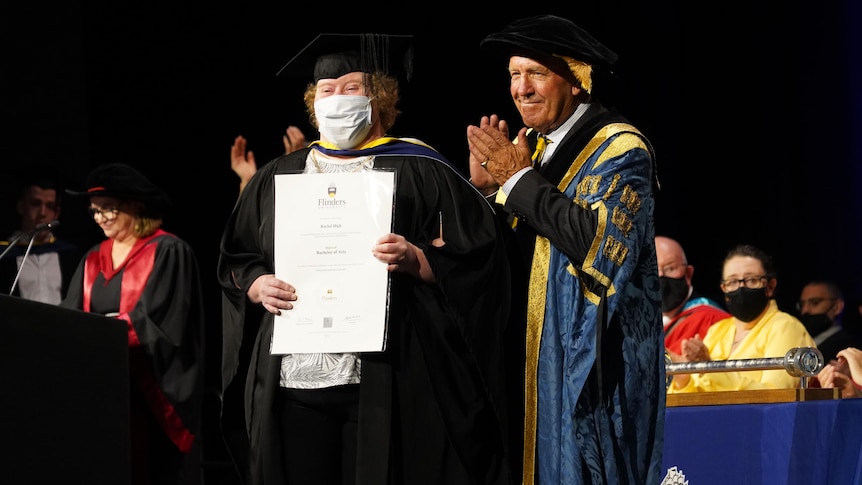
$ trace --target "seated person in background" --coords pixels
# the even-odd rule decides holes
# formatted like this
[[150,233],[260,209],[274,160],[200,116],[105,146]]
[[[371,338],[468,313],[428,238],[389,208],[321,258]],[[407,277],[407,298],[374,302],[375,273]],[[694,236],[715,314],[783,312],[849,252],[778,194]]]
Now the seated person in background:
[[[239,191],[242,192],[248,182],[257,170],[257,166],[253,151],[247,149],[247,141],[242,135],[238,135],[231,147],[231,169],[240,177],[240,182]],[[304,134],[298,127],[291,125],[286,129],[282,139],[285,149],[284,154],[288,154],[307,145],[306,139]]]
[[663,236],[656,236],[655,241],[660,284],[664,334],[664,345],[673,354],[680,354],[682,340],[706,334],[708,329],[713,323],[731,316],[716,302],[698,293],[692,286],[694,266],[689,264],[682,246],[676,240]]
[[[37,226],[58,220],[61,210],[59,184],[49,177],[31,176],[21,187],[16,205],[17,212],[20,217],[19,228],[9,236],[8,241],[0,242],[0,253],[9,250],[0,261],[0,293],[10,294],[32,300],[50,304],[59,304],[65,295],[72,275],[82,255],[82,251],[75,245],[57,238],[50,229],[36,230]],[[33,243],[25,261],[24,257],[32,238]],[[8,247],[18,238],[13,248]]]
[[837,284],[831,281],[815,280],[806,284],[801,292],[797,307],[800,313],[800,320],[814,339],[826,362],[836,359],[838,352],[843,349],[860,345],[856,338],[843,329],[842,321],[845,305],[843,293]]
[[826,364],[822,370],[818,374],[817,378],[822,388],[837,388],[841,390],[841,394],[842,398],[862,397],[862,384],[857,383],[862,381],[862,350],[853,347],[849,347],[838,352],[836,359]]
[[[760,249],[750,245],[740,245],[730,250],[724,260],[720,287],[724,293],[726,307],[732,316],[712,325],[702,341],[698,336],[682,341],[682,355],[672,356],[675,362],[783,357],[791,349],[797,347],[815,347],[814,341],[800,321],[790,314],[780,311],[774,298],[777,285],[777,278],[772,258]],[[792,388],[800,386],[800,378],[792,376],[782,369],[774,370],[753,370],[683,374],[674,375],[672,385],[668,388],[669,393]]]

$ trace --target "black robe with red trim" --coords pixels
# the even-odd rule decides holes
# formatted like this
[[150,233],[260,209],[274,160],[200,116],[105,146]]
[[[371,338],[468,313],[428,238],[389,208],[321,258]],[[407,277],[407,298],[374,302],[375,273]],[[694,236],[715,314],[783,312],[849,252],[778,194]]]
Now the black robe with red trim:
[[68,293],[61,306],[102,314],[112,314],[128,323],[130,382],[142,394],[160,427],[181,452],[187,453],[191,449],[200,425],[204,386],[204,361],[203,354],[204,310],[198,265],[194,252],[186,242],[161,229],[153,235],[139,240],[119,268],[112,268],[111,251],[113,240],[108,239],[91,248],[81,261],[73,277]]

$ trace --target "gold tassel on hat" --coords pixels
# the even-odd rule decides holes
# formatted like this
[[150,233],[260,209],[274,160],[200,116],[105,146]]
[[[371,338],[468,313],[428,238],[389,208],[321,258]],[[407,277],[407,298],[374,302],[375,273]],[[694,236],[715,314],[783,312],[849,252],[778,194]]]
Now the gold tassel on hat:
[[592,89],[592,66],[589,64],[572,58],[567,56],[559,55],[554,55],[565,61],[568,67],[580,84],[583,89],[589,94]]

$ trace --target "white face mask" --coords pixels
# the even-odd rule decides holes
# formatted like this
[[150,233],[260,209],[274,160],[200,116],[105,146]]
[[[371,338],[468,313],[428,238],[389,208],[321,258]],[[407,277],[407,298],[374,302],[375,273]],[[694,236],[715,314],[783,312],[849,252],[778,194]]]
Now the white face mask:
[[353,149],[368,135],[372,125],[371,115],[372,111],[370,100],[367,96],[349,95],[332,95],[314,102],[315,113],[318,123],[320,133],[325,140],[334,144],[340,149]]

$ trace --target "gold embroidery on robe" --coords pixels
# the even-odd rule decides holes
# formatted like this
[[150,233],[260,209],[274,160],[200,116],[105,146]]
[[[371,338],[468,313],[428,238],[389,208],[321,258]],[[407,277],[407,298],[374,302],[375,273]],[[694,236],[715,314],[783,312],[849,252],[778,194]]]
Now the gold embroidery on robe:
[[[527,310],[525,385],[524,451],[523,460],[523,485],[533,485],[535,477],[536,430],[538,401],[537,372],[547,293],[551,247],[547,238],[537,235],[530,275]],[[610,137],[621,133],[602,154],[594,167],[636,146],[648,149],[640,138],[625,132],[639,133],[633,126],[623,123],[615,123],[602,128],[577,156],[557,187],[563,193],[589,157]],[[623,242],[607,235],[608,210],[604,200],[597,200],[589,209],[598,212],[598,224],[596,236],[592,242],[581,270],[607,288],[607,296],[615,295],[616,291],[611,279],[593,266],[600,251],[613,262],[620,265],[628,254],[628,249]],[[602,176],[586,176],[577,186],[573,201],[586,209],[588,204],[586,196],[597,194]],[[598,305],[600,298],[577,281],[585,298],[593,304]],[[615,180],[605,195],[609,197],[617,190]],[[612,214],[611,220],[618,218],[624,225],[625,218],[621,214]],[[577,270],[570,265],[567,272],[577,278]],[[639,198],[632,199],[623,192],[623,196],[637,201],[636,208],[640,206]],[[630,209],[636,207],[626,203]]]

